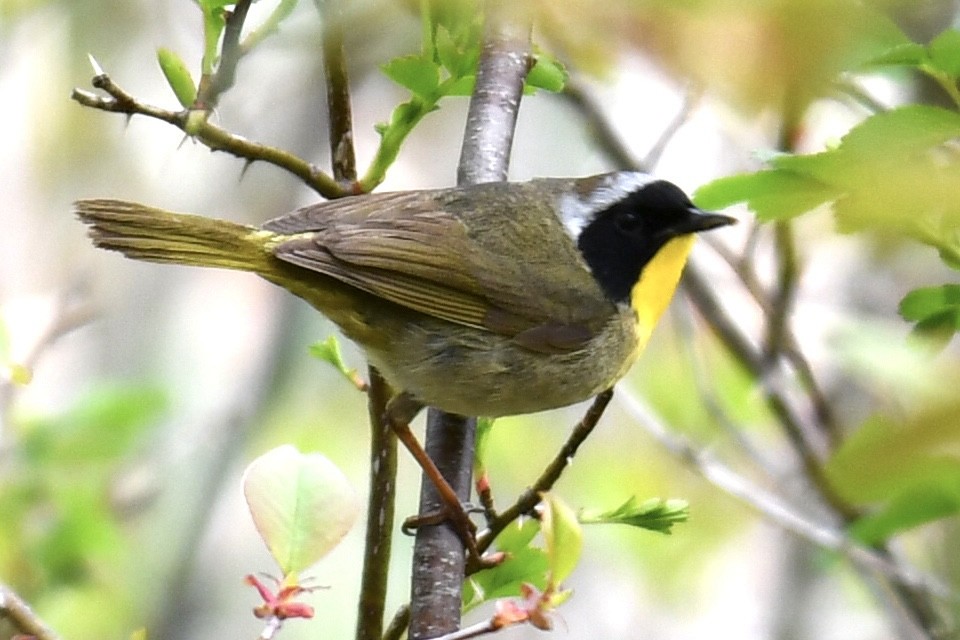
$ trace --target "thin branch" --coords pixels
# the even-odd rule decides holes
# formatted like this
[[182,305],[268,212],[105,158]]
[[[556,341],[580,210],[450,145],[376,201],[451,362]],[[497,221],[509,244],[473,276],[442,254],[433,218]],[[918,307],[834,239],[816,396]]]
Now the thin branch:
[[[458,185],[507,180],[510,152],[523,89],[524,80],[531,64],[529,27],[502,20],[495,14],[488,17],[490,22],[481,55],[474,92],[470,102],[458,170]],[[491,1],[488,5],[492,12],[496,4]]]
[[386,629],[381,640],[401,640],[403,636],[406,632],[410,621],[410,606],[405,604],[397,610]]
[[333,172],[335,179],[342,184],[346,182],[355,183],[357,179],[357,173],[354,144],[350,87],[344,50],[344,40],[342,8],[338,3],[328,3],[323,5],[326,11],[323,16],[323,64],[326,81],[327,110]]
[[370,495],[368,499],[364,558],[355,638],[359,640],[379,640],[383,634],[384,616],[395,513],[396,480],[398,459],[397,452],[397,440],[390,426],[384,418],[391,392],[390,388],[376,369],[369,367],[368,409],[371,431],[370,454]]
[[[479,63],[474,93],[471,97],[458,170],[458,184],[469,184],[506,179],[511,145],[523,89],[523,82],[529,67],[529,29],[510,24],[492,11],[495,3],[487,4],[487,30]],[[454,631],[460,627],[461,595],[465,564],[464,543],[448,525],[418,527],[414,550],[409,637],[413,640],[437,636]],[[476,420],[448,414],[432,409],[428,412],[426,450],[455,491],[465,499],[470,495]],[[438,494],[431,483],[424,481],[421,488],[420,513],[428,513],[439,506]]]
[[945,599],[956,601],[960,597],[939,579],[912,568],[899,565],[883,555],[854,541],[838,529],[815,523],[781,498],[757,486],[738,474],[707,451],[699,447],[686,438],[669,430],[650,408],[632,394],[624,392],[619,395],[621,404],[645,430],[670,452],[695,469],[700,475],[725,492],[734,496],[762,515],[782,528],[821,547],[839,553],[857,565],[888,577],[896,583]]
[[[808,360],[802,351],[792,330],[788,324],[783,327],[782,342],[780,349],[781,354],[795,371],[798,380],[809,397],[816,418],[821,428],[828,437],[831,447],[837,446],[842,435],[842,430],[826,395],[823,391]],[[769,318],[774,314],[769,295],[757,275],[753,258],[759,226],[751,230],[742,256],[737,256],[723,243],[708,235],[701,239],[713,249],[733,271],[762,313]]]
[[47,625],[16,593],[13,589],[0,582],[0,619],[8,619],[16,630],[24,635],[33,637],[37,640],[60,640],[60,636]]
[[592,432],[613,396],[613,390],[611,389],[598,395],[583,417],[574,428],[567,440],[535,482],[520,495],[515,503],[500,513],[478,537],[477,544],[478,550],[483,552],[490,546],[498,534],[512,522],[522,515],[531,511],[540,502],[540,494],[551,489],[566,468],[572,461],[580,446]]
[[260,161],[276,166],[297,177],[324,198],[335,198],[351,194],[332,178],[314,165],[284,150],[254,142],[230,132],[211,123],[206,112],[189,110],[173,111],[142,103],[119,87],[107,74],[103,73],[93,77],[92,86],[105,92],[105,96],[75,88],[70,98],[84,106],[109,112],[145,116],[163,121],[180,129],[212,150],[227,152],[250,163]]
[[614,129],[610,120],[606,116],[601,107],[590,96],[583,84],[574,80],[570,80],[565,87],[562,95],[583,117],[598,146],[608,157],[615,166],[649,172],[650,168],[642,161],[636,158],[623,142],[622,136]]
[[645,156],[640,166],[653,168],[658,164],[665,150],[678,132],[687,122],[702,98],[702,90],[688,90],[684,95],[680,109],[668,125],[663,130],[657,140]]
[[[32,372],[45,351],[64,336],[89,323],[95,316],[95,308],[86,301],[73,301],[73,292],[69,291],[59,295],[52,316],[43,331],[36,339],[31,347],[17,364],[28,372]],[[13,398],[18,384],[0,376],[0,457],[5,450],[4,436]]]
[[492,618],[444,635],[435,640],[466,640],[497,631],[503,627],[498,627]]
[[800,457],[806,476],[816,487],[821,496],[834,510],[848,518],[852,518],[855,512],[838,496],[824,474],[819,453],[810,448],[805,431],[808,427],[805,421],[797,414],[780,382],[776,371],[768,367],[762,355],[727,314],[715,295],[707,277],[700,272],[695,262],[691,260],[685,271],[682,286],[710,327],[739,363],[752,374],[761,387],[768,407],[783,427],[793,447]]
[[234,85],[236,74],[236,69],[244,53],[243,49],[240,44],[240,38],[245,20],[252,0],[239,0],[235,5],[232,11],[227,12],[226,22],[224,28],[220,56],[216,72],[211,76],[202,76],[194,105],[194,109],[211,110],[216,107],[222,94]]
[[271,616],[267,620],[263,629],[258,637],[258,640],[273,640],[277,635],[283,626],[283,620],[277,616]]

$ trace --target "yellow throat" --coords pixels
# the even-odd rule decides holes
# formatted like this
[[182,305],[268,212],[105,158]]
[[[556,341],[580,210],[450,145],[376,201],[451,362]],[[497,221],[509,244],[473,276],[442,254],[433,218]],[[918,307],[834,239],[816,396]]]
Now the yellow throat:
[[694,235],[690,234],[673,238],[664,245],[644,267],[638,281],[631,290],[631,305],[636,315],[637,356],[645,346],[655,325],[666,309],[678,284],[694,241]]

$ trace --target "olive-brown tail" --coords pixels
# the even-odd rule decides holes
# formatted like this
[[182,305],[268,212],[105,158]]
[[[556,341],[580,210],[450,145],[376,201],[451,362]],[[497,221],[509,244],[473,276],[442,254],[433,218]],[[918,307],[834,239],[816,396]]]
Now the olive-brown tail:
[[265,246],[269,236],[254,228],[232,222],[187,214],[175,213],[131,202],[108,199],[80,200],[75,203],[75,213],[90,229],[89,234],[95,245],[105,249],[118,251],[130,258],[144,261],[245,270],[262,274],[269,271],[271,256]]

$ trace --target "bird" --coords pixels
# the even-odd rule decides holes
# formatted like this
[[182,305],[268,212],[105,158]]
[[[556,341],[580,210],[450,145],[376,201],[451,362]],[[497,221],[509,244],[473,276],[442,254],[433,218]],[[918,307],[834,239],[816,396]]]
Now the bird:
[[522,182],[494,182],[434,189],[371,193],[311,204],[255,227],[113,199],[80,200],[74,204],[77,217],[88,226],[93,244],[136,260],[248,271],[290,291],[324,314],[360,347],[396,393],[386,408],[389,421],[400,431],[426,405],[459,415],[496,417],[537,412],[578,403],[611,388],[635,363],[676,289],[696,234],[735,223],[734,217],[699,210],[677,185],[644,172],[620,171],[578,178],[540,178]]

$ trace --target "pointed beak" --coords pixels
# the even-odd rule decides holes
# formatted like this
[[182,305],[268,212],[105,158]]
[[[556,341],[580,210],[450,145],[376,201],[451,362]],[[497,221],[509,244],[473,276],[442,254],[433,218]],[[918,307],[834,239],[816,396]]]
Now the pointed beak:
[[706,231],[733,224],[738,221],[734,218],[726,215],[708,212],[703,211],[695,207],[691,207],[686,210],[686,215],[678,219],[675,224],[664,230],[669,237],[695,233]]

